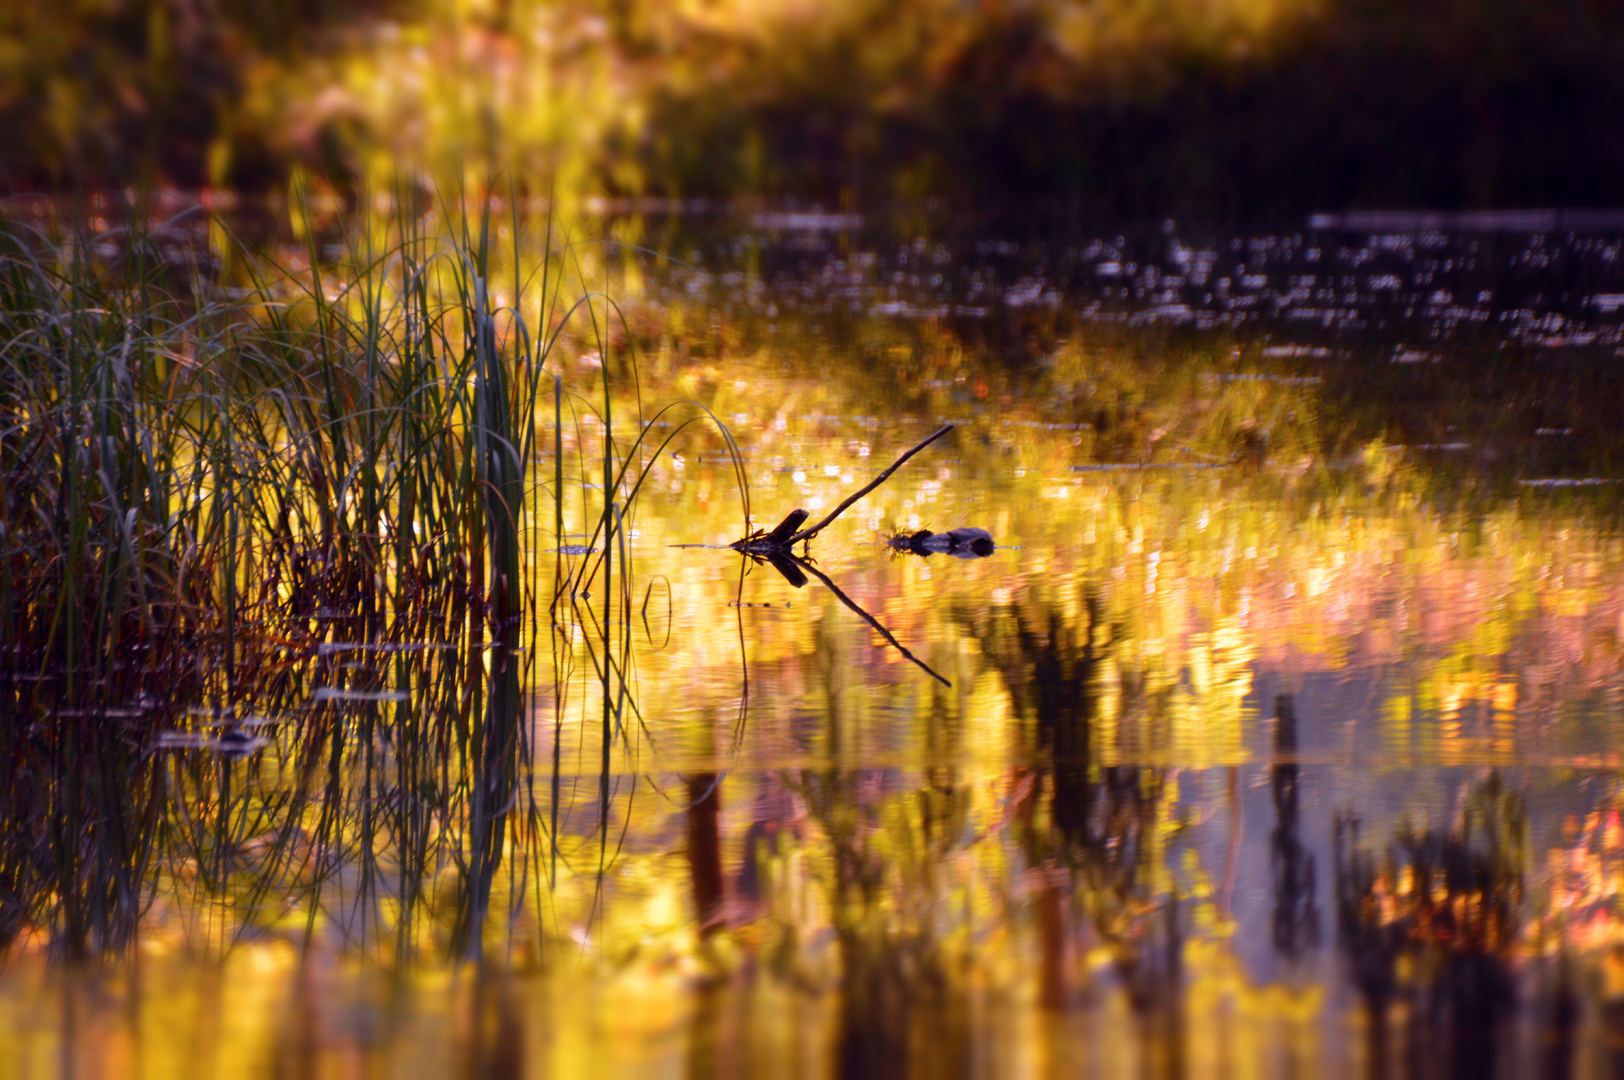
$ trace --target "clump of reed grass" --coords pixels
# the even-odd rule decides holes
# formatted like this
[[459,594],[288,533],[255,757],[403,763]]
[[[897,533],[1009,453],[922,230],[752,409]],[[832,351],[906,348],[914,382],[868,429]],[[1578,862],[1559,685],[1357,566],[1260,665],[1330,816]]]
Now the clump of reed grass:
[[[148,236],[130,234],[109,263],[82,234],[65,242],[10,226],[0,234],[0,724],[0,750],[13,781],[0,794],[0,947],[40,929],[67,955],[118,953],[134,942],[143,912],[160,887],[233,900],[246,913],[302,909],[307,939],[323,915],[366,943],[387,934],[402,953],[415,947],[426,918],[450,907],[448,947],[458,955],[482,954],[499,872],[515,905],[557,874],[560,789],[555,755],[550,811],[538,786],[527,702],[550,674],[559,718],[573,670],[566,646],[586,619],[601,717],[600,861],[608,857],[610,747],[633,731],[632,592],[624,529],[642,482],[649,422],[619,448],[605,370],[599,461],[603,483],[586,556],[564,556],[564,389],[545,369],[566,323],[584,319],[601,338],[605,301],[589,293],[565,308],[550,227],[539,262],[539,305],[525,306],[526,280],[514,269],[511,307],[496,302],[489,209],[449,239],[430,236],[421,220],[398,216],[375,243],[363,228],[339,272],[310,251],[308,272],[298,276],[237,252],[249,288],[229,292],[195,277],[184,293],[166,289]],[[555,657],[551,672],[539,672],[533,658],[544,641]],[[522,263],[515,218],[512,266]]]

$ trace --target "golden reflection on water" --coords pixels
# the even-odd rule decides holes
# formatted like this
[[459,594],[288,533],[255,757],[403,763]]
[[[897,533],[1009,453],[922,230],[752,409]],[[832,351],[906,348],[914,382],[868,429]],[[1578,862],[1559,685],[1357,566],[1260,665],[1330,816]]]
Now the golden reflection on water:
[[[443,968],[450,918],[432,902],[414,916],[418,949],[384,963],[400,912],[347,907],[358,879],[336,874],[320,906],[246,916],[236,897],[207,903],[184,865],[160,871],[139,956],[102,976],[63,975],[25,941],[0,989],[0,1056],[31,1073],[441,1072],[783,1074],[968,1071],[1030,1075],[1300,1074],[1396,1061],[1460,1063],[1485,1030],[1534,1064],[1547,1040],[1601,1063],[1618,994],[1618,788],[1622,550],[1614,534],[1572,509],[1547,513],[1530,496],[1483,512],[1440,503],[1406,467],[1386,460],[1203,469],[1087,469],[1072,426],[1046,424],[1038,401],[948,400],[941,415],[866,417],[857,399],[758,352],[736,365],[712,361],[705,381],[746,451],[756,525],[832,505],[944,418],[961,425],[813,542],[818,568],[951,685],[931,681],[815,580],[803,589],[719,546],[742,534],[741,506],[717,447],[699,435],[657,463],[633,519],[635,705],[612,749],[606,829],[599,788],[601,706],[586,634],[572,640],[558,691],[543,678],[531,701],[539,791],[559,759],[558,880],[503,870],[491,910],[514,913],[491,940],[512,975]],[[987,559],[919,558],[883,546],[891,529],[985,527],[998,545]],[[1466,995],[1461,980],[1524,988],[1533,1035],[1517,1042],[1503,1006]],[[1563,993],[1587,993],[1598,1009],[1563,1028]],[[656,361],[655,381],[699,390],[692,369]],[[566,521],[596,493],[568,493]]]
[[[761,768],[816,761],[907,764],[922,760],[1023,760],[1032,753],[1030,689],[1042,681],[1034,664],[1053,664],[1091,707],[1086,721],[1101,761],[1165,762],[1194,768],[1259,759],[1256,677],[1264,673],[1281,688],[1300,689],[1305,679],[1331,678],[1364,686],[1365,699],[1308,751],[1324,759],[1449,764],[1613,760],[1618,733],[1594,711],[1617,699],[1618,633],[1624,613],[1617,544],[1607,533],[1574,521],[1562,527],[1516,504],[1489,512],[1433,511],[1408,492],[1375,487],[1353,470],[1296,486],[1277,477],[1218,473],[1072,473],[1059,461],[1036,461],[1009,491],[1009,447],[976,450],[974,440],[1000,434],[993,422],[966,430],[955,463],[898,475],[813,544],[821,567],[847,593],[954,684],[950,691],[917,679],[902,656],[815,586],[797,591],[766,567],[752,569],[741,583],[732,553],[665,549],[667,544],[720,542],[739,530],[709,507],[680,515],[651,502],[640,519],[639,566],[659,570],[670,586],[671,644],[641,659],[648,686],[682,686],[663,714],[731,716],[738,711],[740,624],[752,681],[741,754]],[[757,512],[772,519],[794,505],[830,505],[849,485],[816,466],[841,457],[846,439],[789,442],[787,459],[808,462],[803,483],[785,483],[757,459],[751,480]],[[894,556],[882,546],[886,526],[986,526],[1000,544],[992,558],[970,561]],[[794,718],[820,714],[830,721],[796,739]]]

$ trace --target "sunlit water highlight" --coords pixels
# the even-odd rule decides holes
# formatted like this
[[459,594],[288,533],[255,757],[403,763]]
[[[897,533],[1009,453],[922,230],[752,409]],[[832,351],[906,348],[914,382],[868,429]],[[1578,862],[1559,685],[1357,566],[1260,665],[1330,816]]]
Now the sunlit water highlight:
[[[813,541],[817,569],[950,685],[931,680],[815,579],[799,589],[772,568],[719,548],[743,532],[730,466],[714,445],[684,445],[657,463],[628,532],[635,579],[635,706],[616,721],[637,733],[613,750],[609,842],[600,831],[598,714],[585,638],[575,639],[564,707],[544,684],[529,703],[538,762],[561,760],[558,882],[504,930],[506,974],[440,966],[448,931],[431,910],[420,960],[396,971],[373,955],[391,913],[355,910],[356,870],[337,875],[321,911],[244,912],[233,896],[200,904],[182,865],[168,870],[135,959],[110,974],[64,976],[24,940],[0,989],[0,1033],[12,1061],[76,1073],[238,1071],[844,1073],[1357,1075],[1369,1070],[1605,1074],[1617,1066],[1623,729],[1624,549],[1606,506],[1551,498],[1613,477],[1524,477],[1502,498],[1453,498],[1433,484],[1429,454],[1453,444],[1372,442],[1335,461],[1248,442],[1243,424],[1213,435],[1170,412],[1136,430],[1132,457],[1104,441],[1093,406],[1067,411],[975,355],[893,411],[849,370],[819,370],[804,357],[826,355],[804,323],[787,321],[773,344],[694,357],[670,343],[647,371],[652,398],[695,392],[728,416],[745,451],[756,524],[769,527],[793,507],[825,511],[944,420],[960,426]],[[1205,280],[1148,284],[1131,250],[1103,244],[1076,271],[1138,290],[1203,288],[1224,273],[1238,295],[1274,296],[1268,246],[1189,251]],[[1319,377],[1205,370],[1193,382],[1259,419],[1312,410]],[[922,557],[885,546],[896,531],[985,528],[997,545],[987,558]],[[1357,265],[1449,258],[1469,240],[1418,237],[1344,250]],[[324,692],[361,707],[410,701],[410,688]],[[1567,328],[1507,313],[1506,341]],[[859,333],[861,349],[901,348],[884,325]],[[1277,359],[1317,361],[1319,345],[1273,345]],[[565,533],[557,557],[586,558],[581,533]],[[862,290],[833,269],[806,287]],[[576,485],[565,520],[576,522],[591,486]],[[1409,344],[1381,345],[1382,356],[1408,366]],[[1606,319],[1580,331],[1611,347]],[[1278,273],[1308,257],[1293,241]],[[861,320],[916,315],[862,307]]]

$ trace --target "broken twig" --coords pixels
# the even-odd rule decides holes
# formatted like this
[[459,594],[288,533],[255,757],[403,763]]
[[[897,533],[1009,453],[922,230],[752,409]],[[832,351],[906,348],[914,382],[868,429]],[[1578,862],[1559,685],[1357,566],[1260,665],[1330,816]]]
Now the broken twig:
[[840,503],[831,513],[810,528],[794,531],[808,515],[805,510],[796,508],[770,532],[758,531],[729,545],[732,549],[756,555],[765,556],[773,552],[787,552],[794,544],[808,540],[834,521],[854,503],[883,483],[886,479],[913,456],[954,428],[954,424],[947,424],[905,453],[873,480]]
[[788,538],[786,546],[808,540],[834,521],[847,509],[857,501],[884,482],[888,477],[913,456],[941,437],[954,429],[954,424],[947,424],[904,454],[872,481],[839,504],[830,514],[813,526],[795,533]]

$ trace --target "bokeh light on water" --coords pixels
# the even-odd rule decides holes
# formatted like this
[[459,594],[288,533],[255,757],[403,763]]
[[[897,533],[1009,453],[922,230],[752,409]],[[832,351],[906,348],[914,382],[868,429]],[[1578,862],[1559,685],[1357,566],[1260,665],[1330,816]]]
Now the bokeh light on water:
[[[1624,1038],[1621,494],[1624,417],[1619,11],[1587,0],[1105,2],[428,0],[301,4],[129,0],[0,10],[0,728],[8,770],[0,828],[0,1058],[24,1074],[386,1074],[1613,1075]],[[466,316],[497,310],[473,355],[507,362],[557,319],[533,275],[615,298],[562,328],[542,367],[504,372],[537,391],[521,554],[501,547],[502,392],[455,360]],[[743,558],[725,545],[802,507],[816,519],[946,423],[955,426],[813,541],[810,562]],[[417,350],[427,372],[404,409],[372,397]],[[503,567],[522,568],[533,601],[518,628]],[[602,581],[604,502],[627,514]],[[484,207],[495,254],[476,286],[470,274]],[[508,742],[485,742],[491,716],[519,720]],[[985,529],[991,554],[943,538]],[[603,455],[637,461],[616,488]]]
[[[1523,1072],[1612,1062],[1619,825],[1621,566],[1603,442],[1551,456],[1544,425],[1585,420],[1456,410],[1446,451],[1402,430],[1444,420],[1396,392],[1378,429],[1338,396],[1355,362],[1477,394],[1483,343],[1464,331],[1427,332],[1428,364],[1390,363],[1394,335],[1299,333],[1289,305],[1194,335],[1155,291],[1090,308],[1100,264],[1079,263],[1071,277],[995,273],[976,250],[922,249],[988,308],[957,292],[923,315],[904,288],[867,284],[921,253],[918,245],[811,261],[801,282],[780,266],[730,280],[751,244],[714,248],[715,282],[649,263],[608,361],[583,333],[564,369],[586,393],[636,345],[644,398],[700,397],[738,438],[758,526],[801,506],[821,516],[943,422],[956,425],[812,542],[819,579],[802,586],[723,547],[744,528],[732,463],[716,435],[695,431],[651,461],[621,553],[633,566],[632,682],[604,773],[592,632],[564,641],[562,700],[542,668],[527,704],[533,798],[557,819],[557,858],[511,858],[494,888],[486,967],[449,965],[460,876],[451,837],[421,905],[402,916],[389,836],[341,836],[318,883],[300,877],[311,826],[269,830],[293,750],[273,721],[248,756],[219,755],[211,738],[158,748],[195,798],[227,774],[244,806],[228,852],[159,844],[131,959],[85,975],[53,966],[47,924],[15,943],[0,1012],[8,1055],[48,1071],[442,1071],[831,1072],[1354,1072],[1379,1061],[1474,1072],[1494,1055]],[[984,559],[893,550],[892,535],[985,528],[996,546]],[[567,481],[562,559],[587,558],[580,514],[602,495],[590,472]],[[1436,304],[1398,315],[1378,289],[1347,300],[1367,325],[1387,310],[1406,340],[1432,325]],[[361,712],[416,701],[413,689],[351,693],[334,707]],[[1616,314],[1591,301],[1583,348],[1607,352]],[[590,457],[602,428],[583,418],[565,445]],[[623,381],[613,422],[629,438],[637,413]],[[323,656],[361,669],[378,659],[333,644]],[[869,614],[939,679],[912,663],[850,606]],[[546,595],[555,554],[534,559]],[[376,745],[384,776],[396,750]]]

